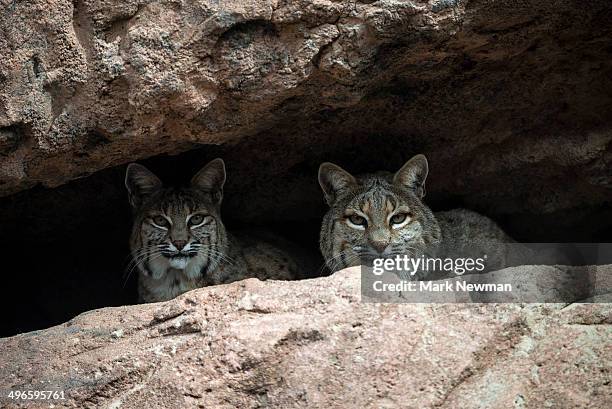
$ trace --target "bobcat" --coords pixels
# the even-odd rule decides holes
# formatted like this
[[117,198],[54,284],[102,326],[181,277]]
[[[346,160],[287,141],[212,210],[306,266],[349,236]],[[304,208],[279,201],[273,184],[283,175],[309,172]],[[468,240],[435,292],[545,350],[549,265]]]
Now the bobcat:
[[192,179],[189,186],[181,188],[165,187],[156,176],[142,165],[130,164],[127,169],[125,183],[134,212],[134,221],[130,243],[133,262],[139,273],[138,293],[140,302],[153,302],[169,300],[184,292],[200,287],[230,282],[251,277],[286,280],[299,278],[301,274],[300,267],[293,254],[277,245],[283,242],[270,235],[257,234],[234,236],[227,232],[221,219],[220,211],[226,174],[223,159],[215,159],[202,168]]
[[415,155],[394,175],[382,172],[355,177],[338,166],[331,163],[323,163],[319,169],[319,183],[324,193],[325,199],[330,208],[324,217],[320,235],[320,247],[328,268],[333,272],[346,267],[369,263],[373,258],[389,258],[396,255],[425,256],[434,257],[438,256],[479,257],[486,252],[489,259],[488,268],[494,268],[505,264],[503,243],[513,242],[491,219],[471,211],[460,209],[435,214],[421,201],[425,194],[425,182],[428,172],[428,164],[425,155]]

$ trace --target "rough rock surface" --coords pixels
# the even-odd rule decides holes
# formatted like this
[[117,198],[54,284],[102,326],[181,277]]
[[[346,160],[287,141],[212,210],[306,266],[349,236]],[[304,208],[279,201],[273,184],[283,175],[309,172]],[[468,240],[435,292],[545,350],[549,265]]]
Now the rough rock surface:
[[[53,403],[58,407],[93,408],[235,408],[273,407],[278,408],[478,408],[604,408],[612,405],[611,368],[612,308],[610,304],[383,304],[359,302],[359,271],[345,270],[330,277],[294,282],[261,282],[253,280],[193,291],[166,303],[103,309],[85,313],[60,326],[0,340],[3,363],[0,367],[0,387],[3,408],[20,406],[3,398],[11,390],[64,390],[66,401]],[[28,403],[22,407],[49,407],[49,402]],[[524,273],[538,273],[538,267],[522,267]]]
[[[397,167],[417,150],[427,152],[435,165],[430,192],[440,199],[458,197],[465,203],[498,215],[539,212],[566,221],[554,212],[573,211],[570,224],[601,211],[611,215],[609,200],[612,183],[612,4],[607,0],[584,2],[576,0],[416,0],[410,1],[282,0],[222,1],[162,0],[40,0],[24,2],[1,0],[0,19],[0,196],[41,184],[55,186],[106,168],[163,153],[178,153],[203,145],[221,145],[231,167],[234,190],[249,190],[232,202],[236,209],[255,202],[262,206],[244,213],[245,218],[255,218],[263,208],[281,218],[290,218],[299,203],[318,209],[320,198],[310,170],[322,160],[335,159],[356,170]],[[287,199],[280,202],[268,186],[254,186],[254,182],[287,174],[306,163],[309,178],[275,180]]]

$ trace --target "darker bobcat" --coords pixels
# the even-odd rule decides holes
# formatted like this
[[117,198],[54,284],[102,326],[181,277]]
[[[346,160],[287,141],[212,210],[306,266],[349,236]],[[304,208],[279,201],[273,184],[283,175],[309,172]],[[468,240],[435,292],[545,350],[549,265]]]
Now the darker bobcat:
[[214,159],[193,177],[189,186],[184,188],[164,187],[159,179],[142,165],[134,164],[128,165],[125,182],[135,214],[130,244],[133,261],[139,272],[139,297],[141,302],[151,302],[167,300],[189,290],[204,286],[230,282],[251,277],[263,279],[295,279],[301,276],[300,266],[286,249],[281,249],[283,242],[270,235],[234,236],[227,232],[221,219],[220,210],[223,188],[226,177],[224,162],[220,159]]
[[425,194],[425,182],[428,172],[428,164],[424,155],[417,155],[410,160],[394,175],[383,172],[355,177],[338,166],[330,163],[323,163],[319,170],[319,181],[330,209],[324,217],[320,237],[320,247],[329,269],[333,272],[343,268],[369,262],[374,258],[386,258],[404,254],[413,257],[424,255],[432,257],[440,255],[449,256],[480,256],[487,251],[490,260],[489,267],[500,266],[505,262],[501,243],[512,241],[495,223],[486,217],[471,211],[460,209],[435,214],[421,201]]

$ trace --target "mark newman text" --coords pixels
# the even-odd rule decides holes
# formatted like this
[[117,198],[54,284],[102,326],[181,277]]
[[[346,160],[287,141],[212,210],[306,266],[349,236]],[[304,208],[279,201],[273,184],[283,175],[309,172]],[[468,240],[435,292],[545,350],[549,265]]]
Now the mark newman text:
[[512,292],[512,284],[508,283],[470,283],[464,280],[438,282],[432,281],[412,281],[402,280],[402,281],[391,283],[386,283],[382,281],[373,281],[373,287],[374,291],[381,292]]

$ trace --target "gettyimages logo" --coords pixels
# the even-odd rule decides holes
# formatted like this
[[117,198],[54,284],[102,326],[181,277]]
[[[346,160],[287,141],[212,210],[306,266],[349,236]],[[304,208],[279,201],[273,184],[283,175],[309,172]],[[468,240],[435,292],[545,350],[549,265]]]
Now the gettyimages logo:
[[372,269],[373,274],[379,276],[387,272],[399,273],[403,277],[426,274],[433,272],[452,273],[459,276],[459,275],[483,272],[486,268],[487,255],[486,254],[481,257],[475,258],[468,257],[462,258],[453,258],[427,257],[423,255],[419,257],[413,257],[406,255],[397,255],[392,258],[377,258],[373,260]]

